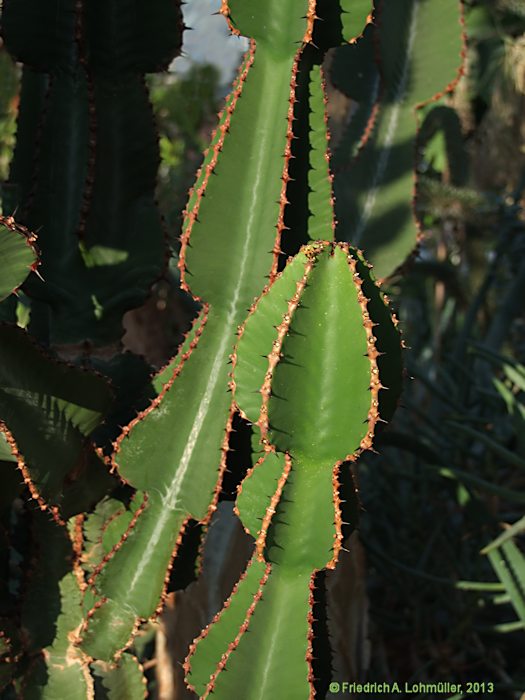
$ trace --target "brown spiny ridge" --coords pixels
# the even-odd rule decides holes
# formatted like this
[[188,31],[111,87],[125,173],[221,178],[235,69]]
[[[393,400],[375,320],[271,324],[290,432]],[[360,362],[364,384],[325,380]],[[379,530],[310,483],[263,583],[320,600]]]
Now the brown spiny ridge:
[[276,489],[266,510],[263,519],[260,532],[258,534],[255,545],[258,561],[265,562],[264,552],[267,534],[269,528],[277,507],[280,501],[290,473],[292,468],[292,461],[289,454],[285,454],[285,465],[282,473],[278,481]]
[[317,0],[308,0],[308,8],[306,14],[307,25],[303,40],[305,44],[312,42],[315,20],[319,18],[316,13],[317,11]]
[[131,654],[132,660],[137,665],[141,677],[141,681],[144,687],[143,700],[147,699],[149,694],[147,687],[148,683],[145,674],[145,667],[134,654]]
[[32,499],[36,501],[42,511],[48,511],[58,525],[65,526],[66,524],[59,514],[59,507],[48,505],[45,500],[41,495],[31,477],[23,456],[19,451],[14,437],[3,421],[0,421],[0,430],[5,436],[6,440],[10,447],[11,452],[16,459],[18,468],[22,474],[23,480],[29,491]]
[[164,610],[168,595],[167,591],[169,584],[174,561],[182,542],[187,527],[192,517],[187,517],[183,522],[179,531],[170,559],[166,572],[162,591],[159,602],[153,614],[150,617],[148,621],[155,622]]
[[137,617],[134,624],[133,628],[130,634],[129,638],[122,648],[117,651],[114,655],[114,659],[118,662],[126,650],[130,648],[138,634],[142,625],[144,621],[141,617]]
[[[83,677],[86,684],[86,700],[95,700],[95,690],[94,679],[90,671],[89,662],[84,658],[80,658],[77,662],[80,666]],[[66,663],[71,663],[70,659],[66,658]]]
[[109,599],[107,597],[103,597],[95,601],[95,602],[90,610],[87,612],[86,617],[86,621],[84,626],[86,625],[88,620],[92,618],[96,611],[101,608],[104,604],[108,602]]
[[199,579],[203,573],[204,569],[204,557],[206,549],[206,544],[210,526],[209,522],[203,523],[205,524],[199,523],[201,526],[201,534],[200,539],[195,557],[194,562],[193,568],[196,579]]
[[235,28],[231,20],[231,16],[230,9],[228,4],[228,0],[221,0],[221,7],[219,13],[224,16],[228,24],[230,31],[235,35],[240,36],[240,31]]
[[[268,563],[264,573],[260,581],[259,588],[253,599],[247,611],[244,619],[234,640],[228,646],[227,650],[222,656],[206,687],[204,694],[199,699],[204,700],[212,694],[215,688],[215,682],[220,673],[225,669],[228,660],[232,653],[238,646],[244,634],[247,630],[251,619],[258,603],[262,597],[264,587],[268,580],[271,570],[271,565]],[[190,660],[191,656],[195,651],[198,641],[206,636],[211,627],[211,623],[192,644],[183,666],[186,677],[191,671],[191,664]],[[220,613],[216,615],[212,622],[215,623],[220,617],[223,611],[230,605],[231,601],[237,590],[240,583],[246,576],[246,569],[241,578],[234,588],[231,594]],[[186,682],[190,689],[195,691],[195,688]],[[248,565],[253,561],[253,558]]]
[[290,182],[289,167],[290,161],[292,157],[292,142],[294,138],[293,126],[294,118],[294,109],[296,101],[297,77],[302,50],[298,50],[293,65],[290,86],[290,90],[289,105],[287,115],[287,122],[286,143],[284,155],[284,161],[283,172],[281,178],[282,182],[279,201],[279,213],[276,227],[277,233],[273,250],[273,260],[269,278],[271,283],[274,281],[277,275],[279,256],[282,252],[280,247],[283,231],[287,229],[284,223],[284,213],[286,207],[289,203],[287,196],[288,183]]
[[229,442],[232,431],[233,419],[236,412],[236,407],[233,398],[230,405],[228,417],[221,447],[221,457],[219,465],[219,471],[212,499],[208,508],[207,514],[205,518],[201,523],[205,524],[209,523],[213,514],[216,510],[218,501],[221,493],[223,477],[227,467],[227,456],[229,449]]
[[13,231],[15,231],[25,236],[28,245],[34,249],[34,244],[36,243],[37,237],[35,234],[26,227],[15,220],[14,216],[10,215],[6,216],[0,215],[0,224],[3,225]]
[[213,144],[213,155],[209,163],[197,173],[197,180],[200,184],[196,191],[197,195],[196,201],[190,210],[185,213],[184,230],[181,237],[181,247],[178,265],[181,276],[181,286],[187,293],[192,293],[186,280],[185,256],[193,226],[198,217],[201,202],[211,177],[217,164],[225,139],[230,127],[231,119],[239,98],[241,96],[246,79],[255,57],[255,41],[251,40],[248,56],[248,60],[244,63],[240,74],[236,82],[236,86],[233,92],[233,98],[225,109],[226,117],[223,123],[218,125],[212,136],[212,144],[219,134],[218,140]]
[[[138,616],[135,621],[129,637],[125,644],[115,652],[113,658],[114,664],[118,664],[120,659],[126,651],[130,648],[138,634],[142,625],[146,621]],[[86,631],[89,625],[89,621],[97,610],[110,600],[107,598],[103,598],[95,604],[91,610],[87,614],[86,618],[82,624],[80,632],[81,634]],[[83,654],[91,661],[91,663],[97,660],[91,657],[86,654]],[[81,636],[77,638],[77,644],[82,642]]]
[[72,539],[73,557],[72,567],[74,576],[77,581],[80,591],[83,592],[87,589],[84,572],[81,565],[83,548],[84,543],[83,526],[85,518],[85,514],[80,514],[75,517],[74,522],[73,535]]
[[148,495],[144,493],[142,502],[135,512],[125,531],[119,540],[103,558],[94,569],[87,582],[87,585],[96,589],[96,580],[103,568],[113,557],[122,546],[129,536],[136,524],[140,516],[144,511],[147,506],[148,500]]
[[144,666],[135,655],[133,652],[131,655],[132,661],[138,668],[143,686],[144,686],[143,696],[143,700],[147,699],[149,695],[147,687],[148,683],[145,674],[145,668]]
[[216,623],[220,621],[221,617],[230,606],[233,599],[234,600],[241,582],[245,580],[247,576],[247,571],[249,567],[255,559],[255,555],[253,555],[239,579],[235,584],[230,595],[219,612],[215,614],[213,618],[210,622],[193,641],[189,647],[188,653],[184,661],[183,666],[185,673],[185,680],[186,684],[192,691],[196,692],[194,687],[188,681],[188,677],[191,672],[191,658],[196,651],[198,643],[203,639],[207,637],[209,632]]
[[[367,419],[367,433],[360,443],[360,447],[357,452],[351,455],[347,455],[346,460],[354,461],[361,452],[372,448],[375,428],[375,426],[379,419],[379,391],[382,387],[379,375],[379,370],[376,357],[380,356],[375,344],[377,340],[373,334],[373,328],[376,324],[371,320],[368,310],[367,304],[369,300],[366,298],[361,289],[363,283],[356,269],[356,262],[352,255],[348,253],[348,262],[353,274],[354,283],[358,289],[358,302],[362,308],[363,324],[367,339],[367,352],[371,368],[370,374],[371,378],[370,388],[371,396],[371,404]],[[347,251],[349,246],[344,246]]]
[[[14,217],[11,215],[6,216],[0,215],[0,224],[12,231],[22,235],[25,239],[26,245],[32,250],[36,257],[35,262],[29,267],[30,271],[34,271],[41,277],[37,267],[40,265],[39,254],[39,250],[37,244],[37,236],[25,226],[15,221]],[[12,291],[16,292],[16,289]]]
[[343,536],[342,527],[343,524],[342,515],[341,501],[339,493],[340,489],[339,478],[339,472],[343,461],[338,461],[333,468],[332,475],[333,494],[334,514],[334,524],[335,530],[334,535],[333,554],[332,558],[325,567],[328,569],[334,569],[338,561],[340,552],[342,547]]
[[259,417],[257,424],[261,430],[261,441],[265,448],[269,445],[268,437],[269,427],[268,407],[271,394],[271,386],[275,369],[281,358],[281,351],[284,340],[288,332],[293,314],[298,306],[309,276],[314,266],[314,261],[310,260],[306,263],[304,273],[302,277],[296,285],[296,291],[290,300],[282,321],[277,328],[277,334],[276,338],[273,342],[272,350],[268,356],[268,367],[261,390],[262,398],[262,403]]
[[315,621],[313,615],[313,610],[315,602],[314,593],[316,576],[319,571],[314,571],[311,575],[309,581],[309,599],[307,619],[308,624],[307,645],[306,655],[305,658],[308,670],[308,677],[307,679],[310,687],[310,691],[308,700],[312,700],[316,697],[315,684],[314,686],[315,679],[313,671],[313,640],[314,636],[313,629],[313,624]]
[[344,173],[351,169],[356,160],[361,156],[363,150],[367,144],[374,132],[378,116],[381,106],[381,99],[379,93],[375,100],[366,124],[357,146],[355,154],[344,163],[335,168],[334,173],[339,174]]
[[[160,404],[166,394],[171,388],[176,379],[180,374],[185,364],[196,347],[198,343],[208,319],[209,306],[205,304],[200,313],[193,323],[192,329],[197,327],[194,337],[190,344],[188,349],[180,358],[178,363],[169,380],[164,384],[162,389],[145,410],[138,413],[136,417],[127,425],[123,427],[120,435],[113,443],[113,452],[111,458],[111,469],[118,472],[118,465],[116,457],[120,449],[120,444],[136,425],[141,422],[144,418]],[[121,480],[126,483],[121,475]],[[159,373],[163,372],[162,368]]]
[[75,556],[80,557],[82,552],[84,543],[83,528],[85,518],[85,514],[80,514],[75,517],[74,521],[74,525],[72,541],[73,549]]

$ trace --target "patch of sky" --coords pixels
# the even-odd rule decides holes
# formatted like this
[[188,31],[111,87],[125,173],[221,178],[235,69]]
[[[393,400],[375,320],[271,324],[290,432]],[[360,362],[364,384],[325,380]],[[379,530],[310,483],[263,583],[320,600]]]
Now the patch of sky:
[[183,5],[184,21],[186,26],[192,29],[184,32],[183,55],[175,60],[169,71],[181,75],[187,72],[191,66],[198,63],[203,64],[211,63],[219,69],[221,77],[221,89],[224,93],[228,90],[242,55],[248,47],[248,39],[231,35],[224,17],[218,13],[221,4],[220,0],[189,0]]

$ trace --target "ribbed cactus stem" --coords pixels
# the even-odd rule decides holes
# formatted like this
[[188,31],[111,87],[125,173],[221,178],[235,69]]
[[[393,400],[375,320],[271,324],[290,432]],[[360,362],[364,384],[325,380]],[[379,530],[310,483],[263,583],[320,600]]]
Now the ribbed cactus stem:
[[[255,557],[244,574],[245,580],[257,581],[256,564],[268,566],[251,601],[241,584],[213,625],[193,647],[186,665],[190,685],[205,698],[212,690],[215,697],[233,697],[244,683],[244,669],[256,646],[265,649],[264,665],[252,666],[254,682],[245,698],[273,697],[285,687],[287,698],[299,699],[315,695],[312,642],[314,591],[318,571],[336,566],[343,542],[343,523],[348,521],[345,499],[341,497],[341,472],[364,451],[372,448],[377,422],[391,418],[392,405],[380,416],[381,398],[391,377],[401,373],[400,345],[395,323],[360,251],[326,240],[307,245],[262,294],[241,329],[233,361],[233,395],[243,414],[259,428],[265,454],[239,487],[236,509],[245,527],[255,539]],[[210,663],[219,656],[221,629],[224,654],[214,670]],[[242,620],[235,637],[231,638],[234,618]],[[377,343],[390,344],[390,353],[378,350]]]

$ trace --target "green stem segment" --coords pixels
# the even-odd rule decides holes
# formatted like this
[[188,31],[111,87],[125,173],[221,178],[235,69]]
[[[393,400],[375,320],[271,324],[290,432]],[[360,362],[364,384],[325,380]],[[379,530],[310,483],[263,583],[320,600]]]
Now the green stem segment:
[[[375,344],[397,334],[395,323],[360,253],[340,244],[323,242],[306,246],[258,300],[242,328],[234,358],[235,397],[244,413],[259,425],[267,454],[245,478],[237,499],[238,514],[256,541],[257,565],[268,564],[264,576],[250,601],[246,591],[255,589],[254,561],[212,629],[202,634],[187,661],[188,680],[198,693],[226,698],[241,692],[246,664],[250,663],[256,681],[243,691],[243,697],[261,700],[286,689],[286,697],[301,699],[314,694],[314,677],[311,641],[315,576],[320,569],[335,567],[343,538],[342,528],[347,508],[342,499],[340,477],[344,460],[355,460],[362,451],[371,447],[378,419],[390,418],[393,407],[387,403],[387,414],[380,417],[381,395],[386,392],[386,377],[401,372],[399,344],[391,343],[388,358],[381,356]],[[223,655],[213,667],[222,638]],[[244,608],[245,616],[234,630]],[[264,656],[255,652],[264,648]]]

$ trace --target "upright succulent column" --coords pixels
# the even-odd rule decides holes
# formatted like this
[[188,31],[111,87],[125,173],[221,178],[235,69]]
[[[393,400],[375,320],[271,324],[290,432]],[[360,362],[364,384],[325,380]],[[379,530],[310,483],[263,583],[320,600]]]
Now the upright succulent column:
[[[297,78],[303,47],[312,42],[317,4],[303,0],[272,0],[266,4],[236,0],[221,7],[233,31],[251,37],[251,44],[220,118],[185,211],[180,264],[183,284],[204,306],[178,355],[153,381],[159,393],[148,409],[127,426],[115,446],[113,464],[123,479],[146,494],[145,506],[120,545],[107,558],[92,582],[92,603],[83,632],[83,648],[94,657],[109,659],[128,643],[141,621],[154,614],[162,597],[167,573],[184,525],[190,518],[205,522],[214,510],[224,468],[235,406],[229,393],[229,361],[239,325],[268,278],[276,277],[287,208],[293,142]],[[335,41],[342,41],[339,3],[329,3]],[[362,11],[355,18],[356,33],[361,31],[368,13]],[[323,154],[324,178],[329,186],[327,163]]]
[[121,317],[125,311],[142,303],[167,262],[166,241],[154,196],[159,158],[156,132],[143,74],[165,69],[180,50],[182,24],[178,0],[158,0],[147,7],[136,0],[41,2],[37,0],[6,0],[3,5],[2,34],[10,54],[24,65],[16,149],[7,188],[10,193],[11,211],[17,211],[17,219],[39,234],[42,279],[31,277],[25,288],[34,301],[30,328],[41,338],[53,344],[76,343],[87,340],[100,344],[113,342],[122,335]]
[[[242,483],[237,500],[237,511],[246,529],[256,540],[256,553],[221,614],[197,642],[187,663],[188,681],[200,696],[258,698],[283,697],[300,700],[314,695],[313,651],[314,591],[318,570],[335,567],[342,545],[346,506],[341,490],[342,474],[362,451],[372,447],[377,421],[390,419],[398,394],[400,370],[400,340],[396,325],[360,252],[343,244],[322,242],[307,245],[258,299],[241,331],[234,359],[235,398],[243,414],[260,429],[264,455]],[[386,404],[383,394],[393,392]],[[250,665],[250,683],[245,672]]]

